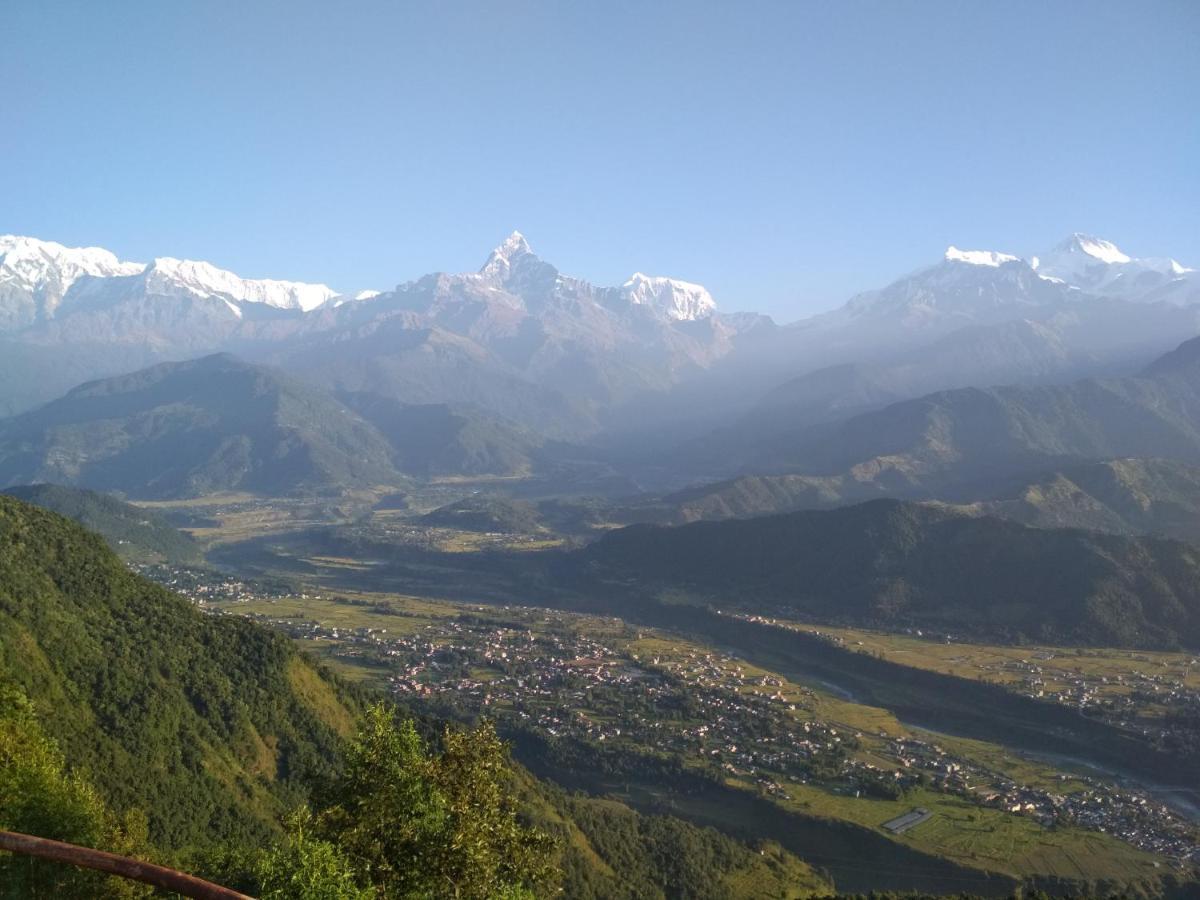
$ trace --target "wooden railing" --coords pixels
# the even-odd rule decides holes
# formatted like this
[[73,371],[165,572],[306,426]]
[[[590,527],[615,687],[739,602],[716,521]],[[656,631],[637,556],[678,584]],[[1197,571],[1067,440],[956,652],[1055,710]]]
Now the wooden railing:
[[10,831],[0,831],[0,850],[89,869],[156,886],[196,900],[254,900],[239,892],[219,886],[179,871],[134,859],[75,845]]

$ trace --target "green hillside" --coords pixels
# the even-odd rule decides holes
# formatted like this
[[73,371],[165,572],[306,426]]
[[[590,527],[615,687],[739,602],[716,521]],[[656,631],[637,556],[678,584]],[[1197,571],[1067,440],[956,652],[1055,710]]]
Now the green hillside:
[[112,496],[84,489],[50,484],[7,487],[4,493],[74,520],[86,528],[103,536],[113,550],[124,559],[139,563],[165,563],[191,565],[201,563],[203,556],[199,545],[187,534],[177,529],[159,514],[124,502]]
[[120,492],[135,498],[181,498],[231,490],[268,494],[320,491],[398,483],[403,480],[391,465],[391,449],[378,431],[325,392],[277,371],[247,364],[225,353],[187,362],[162,364],[131,374],[84,384],[48,405],[0,423],[0,484],[52,482]]
[[54,514],[0,495],[0,682],[17,686],[32,699],[51,736],[117,809],[138,808],[147,812],[152,840],[163,847],[182,847],[238,836],[261,841],[287,806],[305,795],[309,783],[332,770],[341,738],[353,728],[354,708],[337,686],[302,657],[286,639],[240,619],[205,616],[184,600],[131,573],[97,536]]
[[972,505],[972,509],[1042,527],[1077,527],[1124,534],[1157,534],[1190,541],[1200,540],[1200,466],[1173,460],[1129,458],[1068,466],[1001,491],[994,497]]
[[784,610],[858,624],[936,627],[959,633],[980,633],[1003,639],[1109,646],[1200,646],[1200,554],[1190,545],[1162,539],[1136,538],[1065,529],[1037,529],[991,517],[973,516],[941,506],[882,500],[840,509],[670,527],[637,524],[611,533],[570,557],[578,571],[643,587],[676,588],[723,605],[759,611]]
[[[268,875],[288,874],[312,852],[336,870],[344,850],[296,832],[276,844],[287,811],[312,798],[324,810],[320,834],[354,840],[359,828],[387,828],[385,823],[340,819],[345,790],[354,784],[367,793],[397,774],[393,765],[379,759],[380,771],[347,771],[344,763],[364,707],[358,696],[318,668],[286,638],[246,619],[202,614],[187,602],[130,572],[99,538],[64,517],[0,495],[0,786],[19,785],[63,806],[42,812],[35,796],[0,796],[0,827],[10,820],[36,832],[43,826],[68,839],[162,859],[189,858],[203,875],[256,892]],[[521,817],[553,838],[553,873],[543,895],[591,898],[801,896],[829,891],[829,884],[794,856],[777,848],[759,850],[731,837],[666,816],[644,816],[619,803],[563,794],[518,768],[509,773]],[[482,749],[477,737],[431,744],[429,761],[414,763],[444,779],[461,770],[445,762],[459,745],[465,772],[493,772],[496,756],[474,757]],[[107,896],[112,885],[42,866],[25,873],[53,895],[85,884],[90,896]],[[149,832],[143,842],[123,824],[129,812],[145,813]],[[461,865],[448,847],[435,853],[439,865]],[[417,791],[454,789],[440,782]],[[425,722],[422,730],[436,734],[437,723]],[[463,815],[475,806],[468,792]]]
[[[1069,464],[1036,475],[1015,477],[999,488],[993,479],[984,484],[959,486],[948,493],[967,511],[1005,518],[1040,527],[1070,527],[1124,534],[1154,534],[1184,540],[1200,540],[1200,466],[1178,460],[1126,458]],[[882,493],[877,486],[866,486],[844,477],[794,475],[749,475],[730,480],[693,487],[625,511],[630,518],[669,524],[771,515],[806,509],[824,509],[866,498],[861,495]]]

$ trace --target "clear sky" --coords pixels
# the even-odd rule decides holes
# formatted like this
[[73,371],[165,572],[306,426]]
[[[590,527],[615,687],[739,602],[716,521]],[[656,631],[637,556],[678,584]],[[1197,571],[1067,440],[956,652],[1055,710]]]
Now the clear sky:
[[127,259],[169,255],[206,259],[247,276],[324,281],[339,289],[384,288],[432,270],[473,270],[510,230],[522,229],[538,253],[568,273],[612,285],[637,270],[703,282],[725,309],[761,309],[786,320],[827,307],[939,257],[947,244],[1033,254],[1077,229],[1108,237],[1133,255],[1168,255],[1200,267],[1200,1],[1174,2],[908,2],[685,2],[538,0],[404,2],[3,0],[0,63],[0,231],[110,248]]

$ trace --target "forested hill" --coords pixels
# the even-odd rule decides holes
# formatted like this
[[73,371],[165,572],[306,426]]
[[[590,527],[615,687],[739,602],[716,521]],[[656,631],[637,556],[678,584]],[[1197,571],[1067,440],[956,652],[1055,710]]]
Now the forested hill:
[[934,627],[957,633],[984,633],[1002,639],[1113,646],[1200,647],[1200,558],[1193,546],[1164,539],[1136,538],[1070,529],[1038,529],[990,517],[969,515],[941,506],[882,500],[845,508],[669,527],[639,524],[612,532],[572,557],[575,567],[598,578],[680,590],[721,605],[757,611],[787,611],[858,623]]
[[163,363],[137,372],[80,385],[54,402],[0,423],[0,485],[45,481],[115,491],[138,498],[180,498],[227,490],[272,494],[321,491],[404,482],[391,464],[391,448],[379,432],[327,392],[270,368],[252,365],[225,353],[185,362]]
[[[100,537],[49,511],[0,494],[0,824],[123,852],[140,852],[160,861],[191,860],[201,874],[254,893],[265,889],[264,877],[333,877],[316,863],[277,854],[284,814],[305,802],[342,803],[347,774],[346,756],[363,736],[359,697],[310,663],[286,638],[241,617],[210,616],[128,570]],[[518,769],[514,780],[493,771],[504,759],[495,753],[475,761],[518,788],[521,813],[556,839],[550,849],[557,875],[535,895],[611,898],[663,896],[677,883],[690,886],[681,896],[787,896],[829,890],[828,882],[778,846],[761,849],[668,816],[644,816],[618,803],[565,795]],[[82,878],[87,893],[57,867],[6,869],[0,858],[0,896],[11,896],[6,877],[19,876],[45,890],[31,895],[18,885],[13,896],[127,896],[109,883]],[[437,789],[436,754],[413,763],[429,783],[414,787],[413,773],[394,761],[362,774],[372,794],[397,777],[419,798]],[[357,827],[404,835],[415,814],[401,803],[390,805],[379,820],[350,821],[340,839],[353,843]],[[105,806],[115,814],[144,813],[150,825],[146,843],[106,818]],[[448,865],[468,864],[462,879],[477,878],[473,849],[434,854]],[[413,841],[400,840],[396,866],[419,869],[423,863],[407,856]],[[476,820],[456,813],[444,822],[463,829]],[[304,896],[368,896],[346,881],[345,892]],[[452,835],[435,832],[437,846],[448,848]],[[460,896],[448,890],[412,896]],[[370,883],[369,871],[350,879]],[[49,797],[63,808],[42,808]]]
[[99,538],[63,517],[0,495],[0,683],[17,686],[32,699],[49,733],[59,742],[71,764],[86,774],[116,809],[138,808],[148,814],[151,839],[161,847],[179,847],[241,837],[261,842],[287,807],[301,799],[306,785],[332,770],[342,736],[354,728],[354,707],[339,687],[305,660],[286,639],[242,619],[206,616],[182,599],[130,572]]
[[90,530],[99,533],[120,556],[133,562],[152,563],[196,564],[202,561],[201,549],[191,536],[179,530],[157,513],[132,505],[112,496],[84,489],[52,484],[35,484],[6,488],[3,492],[37,506],[47,509],[74,520]]

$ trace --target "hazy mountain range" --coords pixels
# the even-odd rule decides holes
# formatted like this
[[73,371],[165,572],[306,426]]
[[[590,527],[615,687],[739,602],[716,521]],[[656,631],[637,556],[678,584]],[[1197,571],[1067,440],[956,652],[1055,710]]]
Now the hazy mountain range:
[[[783,327],[755,314],[724,314],[700,284],[636,273],[620,286],[600,287],[560,273],[515,232],[491,252],[477,273],[429,275],[387,291],[340,292],[324,285],[242,278],[207,263],[165,258],[145,264],[122,261],[109,252],[10,236],[0,238],[0,404],[21,414],[0,423],[0,482],[51,480],[148,496],[180,496],[225,489],[283,492],[400,483],[409,475],[528,474],[567,454],[659,489],[746,474],[805,476],[788,488],[813,494],[805,503],[831,504],[890,494],[982,502],[987,492],[950,497],[950,488],[980,479],[1047,472],[1063,461],[1147,456],[1198,462],[1194,346],[1146,365],[1200,331],[1200,276],[1174,259],[1132,259],[1110,242],[1078,234],[1028,261],[1001,252],[948,249],[941,261],[850,300],[842,308]],[[169,459],[149,472],[143,461]]]
[[[325,285],[241,277],[205,262],[160,258],[146,264],[123,261],[99,248],[73,248],[25,237],[0,236],[0,406],[14,412],[48,400],[85,380],[221,350],[280,365],[333,390],[373,391],[410,403],[472,403],[558,438],[657,421],[664,406],[677,417],[696,417],[678,389],[692,385],[708,397],[707,411],[750,408],[774,387],[831,365],[855,365],[820,377],[813,393],[803,379],[789,386],[791,401],[806,419],[834,415],[857,404],[968,384],[1047,380],[1145,360],[1196,333],[1197,273],[1172,259],[1131,259],[1109,242],[1077,234],[1030,261],[997,252],[948,250],[943,260],[853,299],[837,310],[782,327],[763,315],[719,313],[715,299],[699,284],[636,273],[620,286],[602,288],[562,273],[535,255],[525,238],[514,231],[473,274],[430,274],[387,291],[339,292]],[[863,390],[864,383],[886,385],[886,398]]]

